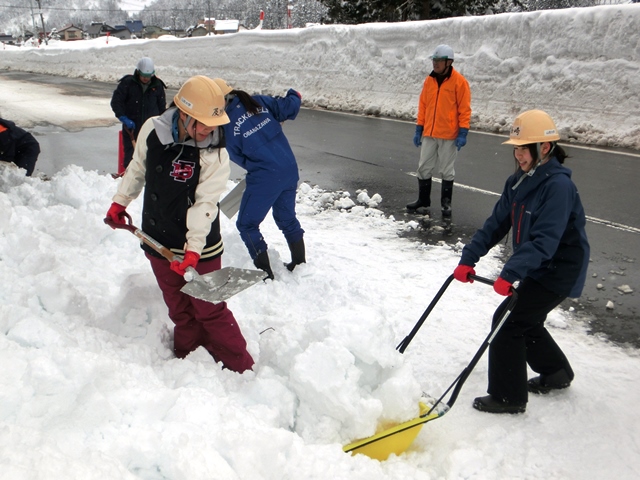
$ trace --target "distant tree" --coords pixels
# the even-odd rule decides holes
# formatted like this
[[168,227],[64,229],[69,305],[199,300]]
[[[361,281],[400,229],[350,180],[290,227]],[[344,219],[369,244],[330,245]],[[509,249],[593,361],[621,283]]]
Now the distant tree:
[[328,9],[328,15],[331,22],[340,23],[390,22],[399,21],[432,19],[468,15],[479,15],[492,13],[491,9],[499,0],[345,0],[320,0]]
[[[575,7],[587,7],[602,4],[603,0],[499,0],[496,4],[494,9],[496,13],[507,12],[521,12],[554,9],[570,8]],[[614,3],[620,3],[619,1],[611,0]]]
[[[603,0],[319,0],[328,10],[328,22],[334,23],[353,24],[371,22],[388,22],[445,18],[468,15],[481,15],[506,12],[518,12],[551,9],[591,6],[602,3]],[[609,0],[614,3],[628,0]]]

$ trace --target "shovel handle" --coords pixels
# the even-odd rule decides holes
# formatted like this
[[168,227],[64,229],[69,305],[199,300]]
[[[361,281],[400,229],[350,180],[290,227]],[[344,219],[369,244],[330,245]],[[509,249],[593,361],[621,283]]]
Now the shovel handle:
[[[109,218],[104,218],[104,223],[115,229],[125,229],[131,232],[143,242],[161,255],[170,262],[183,260],[181,259],[183,258],[176,254],[166,247],[161,244],[134,225],[133,226],[131,216],[126,212],[122,215],[125,219],[125,223],[117,223]],[[197,273],[191,266],[186,270],[193,277],[194,272]]]
[[471,279],[487,285],[493,286],[495,282],[492,280],[478,275],[472,274],[471,273],[468,277]]

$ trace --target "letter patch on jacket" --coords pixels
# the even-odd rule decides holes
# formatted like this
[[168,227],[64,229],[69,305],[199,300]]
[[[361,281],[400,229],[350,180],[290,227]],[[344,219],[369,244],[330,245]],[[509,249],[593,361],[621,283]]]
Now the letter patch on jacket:
[[195,162],[183,160],[175,160],[172,162],[173,170],[170,174],[176,181],[185,182],[193,177],[195,165]]

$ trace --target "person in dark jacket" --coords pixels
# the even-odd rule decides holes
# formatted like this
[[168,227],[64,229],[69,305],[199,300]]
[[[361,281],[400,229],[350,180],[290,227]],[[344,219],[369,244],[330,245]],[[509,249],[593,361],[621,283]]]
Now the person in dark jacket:
[[135,143],[141,128],[145,121],[151,117],[161,115],[166,109],[166,86],[162,80],[156,76],[153,61],[147,57],[143,57],[138,62],[133,75],[126,75],[120,79],[117,87],[113,93],[111,103],[111,107],[115,115],[122,123],[122,133],[124,152],[124,167],[126,168],[130,162],[133,154]]
[[10,162],[27,171],[25,176],[31,176],[34,170],[40,151],[40,147],[38,141],[34,138],[32,134],[21,128],[16,126],[14,122],[0,118],[0,161]]
[[281,126],[282,122],[295,119],[301,107],[301,95],[291,88],[283,98],[263,95],[252,96],[243,91],[226,87],[227,97],[226,111],[231,122],[224,126],[230,160],[247,170],[246,187],[241,202],[236,225],[256,267],[266,272],[269,278],[274,278],[269,259],[266,242],[258,228],[271,208],[275,223],[285,236],[291,253],[291,262],[286,265],[290,272],[298,265],[306,262],[304,232],[296,216],[295,208],[296,194],[299,177],[297,162]]
[[[584,286],[590,250],[585,230],[585,213],[576,187],[571,178],[571,171],[562,165],[567,155],[556,142],[560,138],[555,124],[549,115],[539,110],[529,110],[515,118],[507,144],[514,145],[517,172],[508,178],[501,196],[484,225],[463,249],[460,262],[453,275],[460,282],[468,282],[477,262],[512,229],[513,254],[505,264],[493,287],[497,294],[511,296],[515,281],[520,283],[515,289],[518,294],[517,304],[489,346],[489,367],[488,396],[475,398],[473,407],[481,411],[495,413],[521,413],[525,411],[529,392],[540,394],[568,387],[575,376],[567,358],[544,326],[547,314],[568,297],[579,297]],[[508,298],[497,309],[493,318],[494,327],[506,309]],[[527,381],[527,364],[539,375]]]
[[218,204],[221,194],[225,191],[230,171],[229,157],[224,146],[224,130],[218,127],[230,121],[224,110],[225,103],[224,96],[213,80],[204,76],[193,76],[184,83],[174,98],[174,105],[160,116],[151,118],[143,125],[131,164],[125,172],[106,217],[116,223],[126,223],[126,207],[144,190],[142,218],[142,230],[161,244],[182,257],[182,261],[169,262],[151,248],[142,244],[174,324],[174,353],[180,359],[202,346],[226,368],[241,373],[252,368],[254,362],[246,347],[246,343],[236,319],[224,301],[215,304],[189,296],[180,290],[186,283],[184,276],[189,266],[202,275],[221,269],[221,256],[224,250],[221,236]]

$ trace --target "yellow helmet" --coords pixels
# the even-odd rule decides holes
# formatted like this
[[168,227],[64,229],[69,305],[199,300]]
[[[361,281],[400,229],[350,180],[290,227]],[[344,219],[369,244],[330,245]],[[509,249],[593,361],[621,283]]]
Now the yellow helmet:
[[225,101],[224,96],[219,86],[211,79],[205,76],[198,75],[190,78],[183,84],[174,98],[175,105],[182,111],[199,122],[209,127],[228,124],[230,121],[225,111]]
[[214,78],[213,80],[218,86],[221,90],[223,95],[226,95],[230,93],[233,89],[232,87],[228,85],[226,81],[220,78]]
[[552,142],[560,140],[556,125],[550,116],[545,112],[541,110],[530,110],[522,113],[516,117],[510,131],[510,139],[502,144],[521,145],[548,142]]

